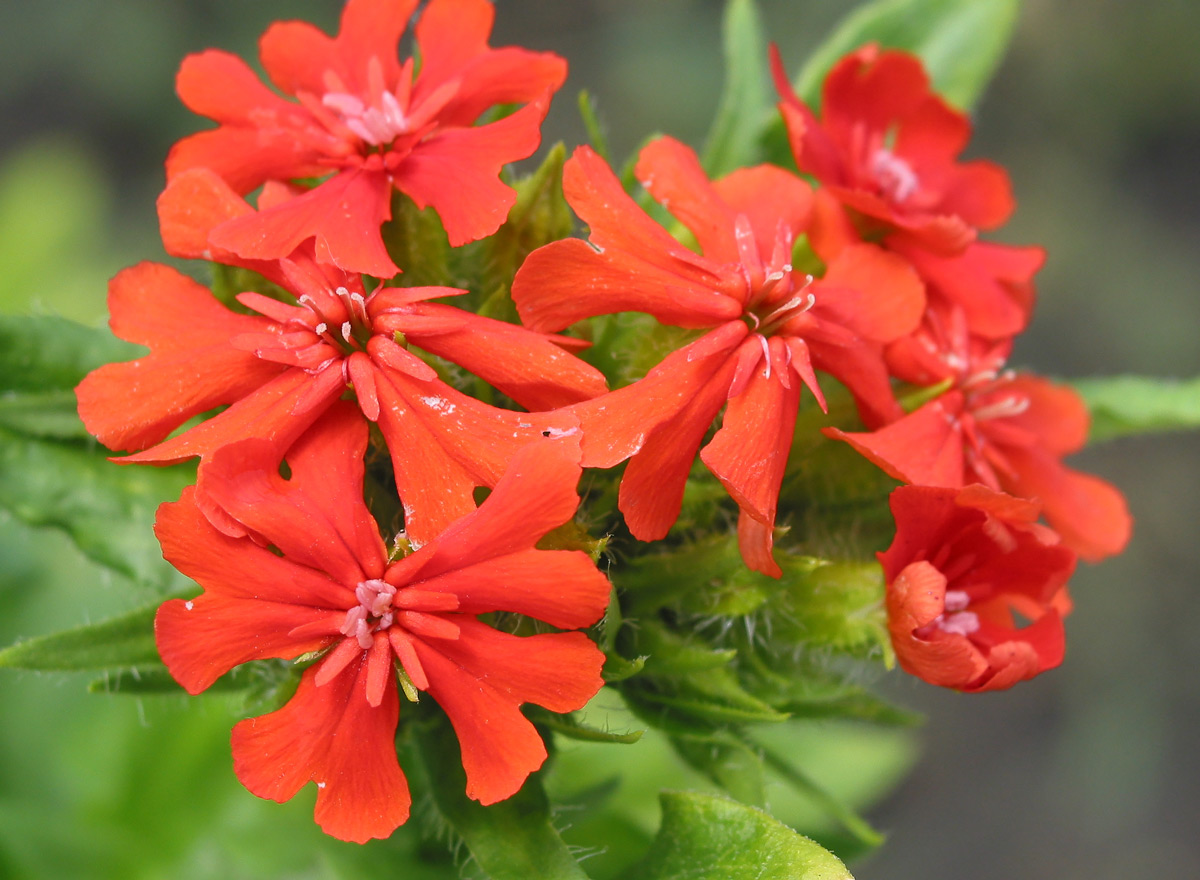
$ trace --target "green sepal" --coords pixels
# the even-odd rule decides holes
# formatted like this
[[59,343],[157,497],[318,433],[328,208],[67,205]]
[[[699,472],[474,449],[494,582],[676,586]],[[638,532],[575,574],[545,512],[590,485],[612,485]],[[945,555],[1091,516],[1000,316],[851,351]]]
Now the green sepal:
[[782,556],[780,562],[783,573],[781,587],[763,612],[771,616],[772,641],[784,645],[803,644],[808,647],[820,647],[859,657],[882,656],[889,669],[892,661],[890,638],[886,626],[886,613],[883,605],[885,586],[881,566],[877,561],[861,562]]
[[64,531],[88,558],[136,581],[161,588],[179,579],[164,560],[151,528],[160,502],[177,497],[184,486],[194,481],[195,465],[185,464],[167,468],[119,467],[108,461],[102,451],[95,446],[29,437],[0,427],[0,506],[28,525],[53,527]]
[[391,286],[415,287],[420,286],[457,286],[450,265],[450,246],[440,219],[433,208],[419,209],[411,198],[398,191],[394,191],[391,204],[392,218],[381,226],[381,236],[391,258],[401,270],[402,274],[386,282]]
[[296,305],[296,295],[269,280],[262,275],[248,268],[228,265],[214,262],[210,264],[212,279],[210,287],[215,297],[230,309],[240,313],[251,314],[252,310],[242,305],[236,298],[240,293],[253,292],[292,305]]
[[[513,183],[517,198],[504,223],[494,234],[482,242],[484,274],[491,284],[509,287],[517,270],[530,252],[551,242],[568,237],[574,229],[574,216],[563,195],[562,173],[567,154],[565,146],[560,142],[551,149],[537,170]],[[508,314],[489,313],[488,317],[517,322],[515,306],[508,300]]]
[[1076,380],[1070,384],[1084,397],[1092,418],[1088,439],[1090,444],[1128,435],[1186,430],[1200,428],[1200,377],[1187,380],[1172,380],[1133,376]]
[[599,118],[597,104],[593,96],[586,90],[580,90],[577,100],[577,106],[588,137],[588,142],[592,149],[607,163],[611,164],[604,127]]
[[616,733],[592,727],[581,722],[576,718],[574,713],[559,714],[536,706],[527,706],[524,713],[535,723],[565,737],[581,741],[626,744],[632,744],[641,739],[645,730],[635,730],[625,733]]
[[608,683],[614,683],[623,681],[641,673],[648,658],[645,654],[631,659],[627,659],[615,653],[607,653],[602,675],[604,681]]
[[0,667],[36,671],[77,671],[142,667],[163,668],[155,645],[154,618],[160,603],[156,603],[107,620],[20,641],[0,651]]
[[813,841],[797,833],[760,810],[720,796],[695,792],[663,792],[660,796],[663,817],[661,826],[647,856],[625,875],[630,880],[849,880],[853,877],[838,859]]
[[725,65],[725,81],[715,117],[706,139],[700,162],[710,176],[715,178],[754,163],[758,156],[758,137],[769,108],[766,68],[767,51],[761,16],[755,0],[727,0],[722,27],[722,40]]
[[514,796],[486,808],[465,796],[466,781],[457,740],[443,716],[413,726],[415,743],[434,802],[439,814],[462,841],[475,861],[491,880],[529,880],[533,878],[553,878],[557,880],[588,880],[574,856],[552,825],[549,804],[538,774],[532,774]]

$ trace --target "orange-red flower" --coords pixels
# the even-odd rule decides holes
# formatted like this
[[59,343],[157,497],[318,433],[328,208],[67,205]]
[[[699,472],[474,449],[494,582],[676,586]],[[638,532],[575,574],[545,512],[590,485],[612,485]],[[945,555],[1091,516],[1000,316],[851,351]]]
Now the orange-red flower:
[[781,573],[771,554],[778,494],[791,444],[802,384],[823,404],[815,371],[830,372],[854,393],[866,422],[879,425],[900,414],[881,358],[882,345],[914,329],[925,304],[921,283],[903,260],[866,243],[844,250],[818,282],[797,272],[791,264],[793,244],[809,223],[811,188],[794,175],[769,165],[739,170],[715,182],[709,181],[692,150],[667,137],[645,146],[635,170],[646,189],[692,232],[702,253],[686,248],[637,206],[605,163],[588,148],[579,148],[564,170],[565,197],[590,228],[590,243],[565,239],[532,252],[514,280],[513,296],[523,320],[536,330],[553,330],[594,315],[624,311],[644,311],[666,324],[710,331],[669,356],[634,385],[567,409],[582,419],[584,466],[609,467],[629,458],[618,502],[632,533],[645,541],[663,537],[678,516],[687,475],[713,418],[726,406],[722,427],[699,455],[740,506],[739,539],[744,560],[754,569],[777,576]]
[[[900,666],[929,683],[966,691],[1005,689],[1060,664],[1064,653],[1062,617],[1070,608],[1065,585],[1075,566],[1075,555],[1059,544],[1056,534],[1037,524],[1038,505],[973,485],[960,490],[906,485],[893,491],[890,501],[898,530],[890,549],[879,554],[887,584],[888,627]],[[1029,621],[1028,626],[1018,627],[1013,613]]]
[[964,335],[959,338],[964,347],[948,353],[954,358],[946,374],[955,376],[955,387],[901,419],[871,433],[850,433],[830,428],[825,433],[845,441],[892,476],[913,485],[958,488],[975,482],[1041,503],[1047,521],[1061,535],[1065,545],[1087,560],[1095,561],[1123,550],[1133,526],[1122,494],[1102,479],[1067,468],[1060,459],[1085,446],[1090,419],[1085,403],[1072,388],[1031,375],[1002,370],[1008,343],[986,345]]
[[[421,65],[397,59],[397,45],[419,0],[347,0],[338,35],[332,38],[305,22],[278,22],[263,35],[260,46],[261,63],[274,85],[297,101],[287,100],[263,85],[248,65],[229,53],[213,50],[186,57],[176,79],[179,96],[190,109],[219,123],[217,128],[187,137],[175,145],[166,161],[169,178],[196,167],[212,168],[242,194],[270,181],[329,176],[304,195],[260,214],[233,219],[214,232],[214,243],[249,260],[286,258],[304,242],[313,240],[316,257],[347,270],[389,279],[398,272],[382,241],[378,227],[389,218],[392,189],[437,210],[453,246],[491,234],[500,226],[515,200],[515,192],[498,179],[502,165],[532,155],[540,141],[540,126],[552,94],[566,78],[566,63],[554,54],[487,46],[495,11],[488,0],[431,0],[414,29]],[[478,126],[472,125],[489,107],[514,103],[527,105],[501,120]]]
[[869,44],[847,55],[832,68],[823,85],[820,119],[793,92],[777,50],[772,49],[772,65],[782,101],[780,105],[797,165],[813,176],[873,235],[901,229],[922,241],[926,247],[948,254],[958,253],[975,239],[976,229],[992,229],[1003,223],[1014,209],[1009,181],[1005,170],[987,161],[956,162],[971,134],[970,120],[934,94],[920,59],[910,54]]
[[[493,485],[516,450],[545,431],[570,431],[578,422],[568,414],[529,414],[490,407],[445,384],[430,365],[408,350],[409,343],[465,367],[527,407],[543,410],[593,397],[607,389],[602,375],[543,335],[427,300],[462,293],[452,288],[382,288],[367,294],[360,277],[315,261],[301,251],[282,261],[241,261],[269,276],[296,297],[292,304],[247,291],[237,299],[256,314],[238,314],[226,308],[203,286],[164,265],[145,263],[124,270],[110,284],[109,307],[113,331],[122,338],[149,346],[151,354],[131,362],[107,365],[91,373],[77,388],[80,415],[90,431],[111,449],[143,450],[120,461],[162,463],[209,455],[218,448],[248,437],[271,440],[279,455],[351,386],[364,416],[378,423],[388,444],[411,538],[422,542],[474,507],[473,489]],[[253,210],[210,172],[198,170],[180,176],[168,186],[159,203],[166,247],[175,256],[198,257],[209,253],[207,231],[229,216],[252,216]],[[224,404],[227,410],[175,436],[167,435],[193,417]],[[220,251],[214,256],[240,262]]]
[[222,448],[201,475],[201,489],[249,532],[237,539],[217,531],[195,505],[192,490],[160,509],[156,528],[166,559],[204,588],[199,598],[164,602],[155,620],[158,648],[171,674],[191,693],[200,693],[231,667],[258,658],[295,658],[318,650],[323,656],[305,671],[296,694],[280,710],[236,724],[232,739],[235,773],[253,794],[283,802],[311,780],[318,785],[315,819],[329,835],[358,842],[388,836],[409,814],[410,796],[393,744],[399,712],[397,665],[409,686],[429,693],[448,715],[461,745],[468,795],[486,805],[510,797],[546,758],[545,745],[518,707],[528,701],[558,712],[577,710],[600,689],[603,655],[582,632],[552,633],[520,637],[491,628],[476,617],[494,611],[517,612],[568,630],[586,626],[600,618],[611,591],[585,552],[534,549],[545,533],[570,520],[576,510],[579,448],[575,440],[537,440],[519,453],[486,502],[413,553],[392,564],[362,496],[366,425],[350,405],[341,403],[288,453],[290,479],[280,477],[272,448],[258,440]]

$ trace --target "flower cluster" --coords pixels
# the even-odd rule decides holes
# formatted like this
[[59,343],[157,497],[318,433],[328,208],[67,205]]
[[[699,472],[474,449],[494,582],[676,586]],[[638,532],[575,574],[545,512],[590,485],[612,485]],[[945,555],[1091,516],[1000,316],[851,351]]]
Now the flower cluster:
[[[974,691],[1008,686],[1060,662],[1066,581],[1076,561],[1118,552],[1130,523],[1117,490],[1060,463],[1086,439],[1086,412],[1072,391],[1003,367],[1013,337],[1028,321],[1041,250],[980,242],[976,232],[1001,225],[1013,209],[1006,173],[988,162],[958,162],[970,125],[933,93],[917,58],[866,46],[838,63],[826,82],[820,119],[792,93],[777,54],[773,59],[796,170],[762,164],[711,181],[693,150],[666,136],[645,145],[634,168],[641,185],[679,224],[669,231],[641,207],[598,153],[580,146],[563,168],[563,196],[588,227],[588,239],[542,240],[507,280],[522,326],[436,301],[468,295],[460,286],[405,286],[383,230],[398,204],[434,209],[451,248],[495,234],[517,199],[501,167],[535,152],[550,97],[565,79],[565,61],[551,54],[488,46],[494,7],[486,0],[429,0],[413,29],[420,63],[396,57],[417,0],[347,0],[336,38],[296,21],[274,25],[261,39],[261,62],[277,91],[262,85],[243,61],[213,50],[185,59],[177,83],[184,104],[218,125],[175,144],[158,208],[164,246],[175,257],[208,260],[261,281],[224,299],[171,267],[146,262],[119,273],[109,288],[110,325],[118,336],[150,348],[143,358],[99,368],[77,388],[86,427],[128,463],[164,464],[199,457],[197,483],[157,516],[164,557],[204,589],[198,598],[165,602],[155,623],[159,650],[171,674],[193,694],[245,661],[285,657],[305,666],[294,696],[281,708],[233,728],[234,771],[252,793],[280,801],[317,782],[316,819],[329,834],[353,841],[386,836],[409,817],[410,795],[393,745],[402,699],[429,693],[458,734],[469,796],[487,805],[511,796],[548,756],[539,734],[518,708],[528,702],[559,713],[580,709],[600,688],[604,655],[583,630],[602,617],[612,589],[581,544],[543,539],[575,518],[581,469],[624,466],[617,503],[633,538],[663,540],[677,521],[697,456],[737,505],[737,545],[748,568],[779,578],[780,498],[804,396],[824,409],[834,381],[850,395],[862,424],[825,429],[910,486],[895,490],[896,542],[878,557],[886,577],[889,626],[901,665],[933,683]],[[677,346],[636,380],[610,391],[601,370],[574,355],[582,340],[557,334],[580,321],[634,311],[681,330]],[[925,405],[907,413],[897,396],[898,382],[924,388]],[[487,402],[465,391],[477,380],[490,386]]]

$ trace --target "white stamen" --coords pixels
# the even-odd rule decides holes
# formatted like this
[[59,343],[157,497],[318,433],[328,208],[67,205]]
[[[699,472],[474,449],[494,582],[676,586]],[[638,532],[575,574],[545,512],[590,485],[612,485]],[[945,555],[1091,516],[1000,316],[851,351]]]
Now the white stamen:
[[347,321],[342,323],[341,328],[341,334],[344,340],[349,344],[352,340],[352,327],[351,322]]
[[965,591],[957,590],[948,590],[945,595],[945,610],[951,612],[956,612],[964,610],[970,603],[969,595]]
[[885,148],[881,148],[872,156],[870,170],[881,190],[896,203],[903,203],[917,190],[919,183],[917,176],[909,164],[904,160]]
[[764,372],[764,378],[769,379],[771,375],[771,359],[768,341],[765,336],[759,335],[758,337],[763,353],[764,359],[766,364]]
[[980,626],[978,617],[975,613],[963,611],[938,619],[937,624],[940,629],[946,632],[967,636],[979,630]]
[[322,335],[327,332],[328,328],[326,323],[321,322],[314,328],[314,332],[318,335]]
[[185,609],[189,611],[193,610],[194,602],[190,600],[185,602]]
[[1024,395],[1012,395],[995,403],[972,410],[972,414],[977,421],[1017,416],[1029,409],[1030,399]]

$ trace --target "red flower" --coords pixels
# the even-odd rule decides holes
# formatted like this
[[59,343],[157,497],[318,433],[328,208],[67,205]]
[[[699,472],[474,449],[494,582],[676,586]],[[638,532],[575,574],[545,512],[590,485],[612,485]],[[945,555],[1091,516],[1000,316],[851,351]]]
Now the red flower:
[[[160,463],[207,455],[236,440],[259,437],[274,442],[279,455],[351,386],[366,417],[379,423],[391,454],[411,539],[424,541],[473,508],[474,487],[495,485],[512,454],[545,431],[571,431],[578,422],[568,414],[528,414],[490,407],[444,384],[431,366],[406,349],[410,343],[465,367],[527,407],[545,409],[593,397],[607,389],[602,374],[538,333],[426,300],[462,293],[454,288],[381,288],[367,295],[360,278],[296,253],[291,260],[239,261],[266,274],[297,297],[293,305],[255,293],[240,293],[238,301],[259,314],[236,314],[219,303],[208,289],[166,266],[144,263],[121,272],[110,285],[111,326],[119,337],[149,346],[152,353],[133,362],[106,365],[90,374],[77,389],[80,413],[89,430],[111,449],[145,450],[120,461]],[[250,216],[254,211],[210,172],[196,170],[175,178],[159,200],[166,249],[176,256],[198,257],[208,250],[205,232],[229,216]],[[207,421],[164,440],[177,426],[222,404],[230,407]]]
[[[899,487],[889,499],[898,530],[890,549],[878,555],[887,581],[888,625],[900,667],[932,684],[968,691],[1002,690],[1060,664],[1065,650],[1061,615],[1070,610],[1065,585],[1075,566],[1074,554],[1057,544],[1057,535],[1036,523],[1038,506],[975,485],[959,490],[917,486]],[[1013,612],[1029,620],[1030,625],[1018,629]]]
[[970,137],[971,126],[967,117],[951,108],[932,91],[920,59],[910,54],[869,44],[849,54],[834,66],[824,82],[820,120],[793,92],[777,50],[772,48],[772,64],[782,101],[780,107],[799,169],[816,177],[843,205],[853,210],[866,229],[903,230],[920,239],[925,246],[948,254],[958,253],[975,238],[976,229],[992,229],[1003,223],[1014,209],[1007,172],[987,161],[955,162]]
[[[1025,329],[1032,313],[1035,297],[1032,279],[1045,261],[1045,251],[1038,247],[1018,247],[990,242],[974,241],[957,254],[949,255],[933,250],[919,237],[902,230],[885,235],[877,242],[880,246],[905,258],[926,284],[930,308],[961,309],[971,333],[993,340],[1010,338]],[[808,236],[816,253],[827,262],[843,250],[860,242],[863,236],[846,210],[823,186],[815,192],[813,222]]]
[[846,441],[893,477],[914,485],[958,488],[975,482],[1041,503],[1048,523],[1062,536],[1064,544],[1091,562],[1122,551],[1131,533],[1131,520],[1122,494],[1107,482],[1064,466],[1060,459],[1086,445],[1090,417],[1084,403],[1072,389],[1031,375],[1001,371],[1008,344],[960,353],[956,387],[898,421],[871,433],[851,433],[825,428],[827,435]]
[[572,239],[553,243],[530,254],[514,281],[513,296],[523,320],[537,330],[559,329],[589,316],[631,310],[649,313],[663,323],[711,331],[666,358],[635,385],[567,409],[582,419],[584,466],[609,467],[629,458],[618,501],[632,533],[645,541],[663,537],[677,517],[688,472],[713,419],[728,402],[722,426],[700,456],[740,505],[739,541],[748,566],[778,577],[780,570],[771,555],[777,498],[790,448],[802,383],[824,404],[814,370],[830,372],[853,391],[866,420],[877,425],[899,415],[881,357],[881,345],[914,329],[925,304],[920,283],[903,261],[867,244],[846,250],[817,282],[792,270],[792,244],[808,223],[811,191],[801,179],[771,165],[739,170],[714,183],[707,179],[694,153],[676,140],[661,137],[642,150],[636,171],[644,186],[693,233],[703,254],[687,249],[636,206],[607,165],[586,147],[579,148],[564,169],[565,197],[590,228],[590,243]]
[[[487,46],[495,10],[487,0],[431,0],[414,30],[421,64],[416,73],[413,59],[398,62],[397,45],[418,0],[347,0],[335,39],[303,22],[276,23],[262,36],[261,61],[274,85],[300,103],[285,100],[262,84],[246,63],[227,53],[211,50],[185,58],[176,82],[180,97],[190,109],[219,123],[217,128],[187,137],[174,146],[166,163],[169,179],[191,168],[211,167],[242,194],[270,181],[331,175],[305,195],[261,213],[232,220],[214,232],[214,243],[247,259],[284,259],[306,240],[314,240],[316,258],[348,270],[390,279],[398,271],[382,241],[378,226],[390,217],[392,188],[409,195],[420,207],[435,207],[454,247],[490,234],[502,224],[516,194],[497,178],[502,165],[532,155],[540,140],[539,128],[552,93],[565,81],[566,63],[554,54]],[[472,124],[488,107],[521,102],[527,106],[502,120],[474,128]]]
[[461,744],[468,795],[486,805],[510,797],[547,756],[542,740],[518,707],[528,701],[558,712],[577,710],[600,689],[603,655],[582,632],[516,637],[479,622],[478,614],[501,611],[524,614],[563,628],[585,627],[601,617],[611,586],[582,551],[537,551],[534,544],[549,531],[571,519],[577,506],[578,446],[569,441],[538,440],[521,451],[487,500],[413,554],[389,565],[386,550],[361,496],[367,427],[350,406],[340,403],[288,453],[291,479],[280,478],[271,447],[251,440],[220,450],[201,476],[202,488],[254,537],[232,538],[214,529],[193,502],[194,490],[160,508],[156,529],[166,558],[205,589],[197,599],[164,602],[156,618],[156,643],[172,675],[192,694],[202,691],[233,666],[258,658],[294,658],[318,650],[324,656],[304,672],[297,694],[280,710],[236,724],[232,739],[235,773],[248,789],[262,797],[285,802],[310,780],[318,784],[315,820],[332,836],[359,842],[388,835],[408,817],[410,799],[393,742],[400,708],[395,663],[412,687],[429,693],[447,713]]

